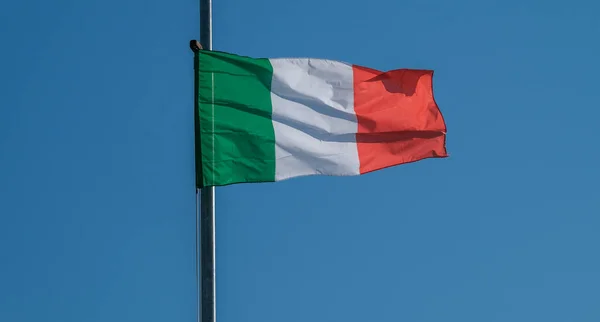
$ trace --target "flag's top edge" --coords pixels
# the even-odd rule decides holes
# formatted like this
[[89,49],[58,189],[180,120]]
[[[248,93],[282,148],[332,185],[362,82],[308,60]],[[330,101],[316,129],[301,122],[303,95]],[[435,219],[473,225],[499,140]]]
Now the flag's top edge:
[[424,71],[430,72],[433,77],[434,70],[430,69],[412,68],[400,68],[389,70],[380,70],[361,65],[354,64],[347,62],[339,60],[322,58],[314,57],[275,57],[271,58],[265,57],[254,57],[227,52],[215,50],[209,50],[201,49],[195,53],[200,54],[208,54],[206,55],[214,54],[226,56],[244,58],[242,59],[257,60],[282,61],[283,60],[317,60],[329,62],[333,62],[343,64],[354,67],[370,70],[374,72],[383,73],[391,72],[399,70],[403,70]]
[[272,61],[275,60],[296,60],[294,59],[303,60],[317,60],[335,62],[345,64],[350,66],[354,65],[353,64],[343,61],[331,59],[322,58],[314,57],[254,57],[236,54],[222,51],[212,50],[202,50],[202,49],[197,52],[203,54],[208,54],[213,53],[223,55],[234,56],[242,58],[251,59],[264,59]]

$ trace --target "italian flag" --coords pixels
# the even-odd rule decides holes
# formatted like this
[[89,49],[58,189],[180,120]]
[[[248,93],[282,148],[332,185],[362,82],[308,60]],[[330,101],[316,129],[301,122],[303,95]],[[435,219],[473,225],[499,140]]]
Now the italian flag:
[[271,59],[246,57],[223,52],[200,50],[195,54],[197,107],[196,120],[196,170],[198,187],[217,186],[239,183],[270,182],[311,175],[349,176],[362,174],[388,167],[429,158],[446,157],[446,126],[433,95],[432,81],[433,71],[401,69],[385,72],[332,60],[304,58],[287,58]]

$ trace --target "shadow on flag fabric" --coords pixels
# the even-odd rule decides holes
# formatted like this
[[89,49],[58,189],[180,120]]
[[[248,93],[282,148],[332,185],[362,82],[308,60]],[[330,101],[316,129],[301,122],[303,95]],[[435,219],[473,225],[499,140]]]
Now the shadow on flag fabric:
[[332,60],[305,58],[253,58],[215,51],[199,50],[195,52],[196,90],[196,162],[197,188],[241,183],[271,182],[310,175],[353,176],[424,159],[447,157],[446,144],[446,125],[434,98],[432,81],[433,70],[399,69],[385,72]]

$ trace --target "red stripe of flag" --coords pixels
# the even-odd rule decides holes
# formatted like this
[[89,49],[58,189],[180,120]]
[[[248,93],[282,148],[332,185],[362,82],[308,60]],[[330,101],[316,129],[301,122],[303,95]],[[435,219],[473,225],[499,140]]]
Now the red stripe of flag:
[[432,81],[433,71],[401,69],[383,72],[359,66],[353,66],[354,81],[354,105],[358,123],[358,132],[356,137],[361,174],[400,164],[417,161],[427,158],[440,158],[448,156],[445,145],[446,137],[446,126],[441,113],[434,99]]

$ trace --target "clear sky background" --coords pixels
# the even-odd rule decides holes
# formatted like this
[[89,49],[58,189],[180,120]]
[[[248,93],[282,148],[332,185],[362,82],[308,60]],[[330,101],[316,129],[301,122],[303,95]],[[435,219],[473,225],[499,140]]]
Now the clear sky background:
[[[433,68],[436,98],[447,122],[449,159],[426,160],[357,177],[306,177],[273,184],[237,185],[217,189],[217,322],[385,322],[600,321],[600,223],[599,118],[600,26],[598,1],[510,0],[497,1],[391,0],[214,0],[214,49],[258,57],[302,56],[340,60],[383,70],[401,68]],[[193,153],[193,56],[187,41],[199,37],[198,3],[194,0],[56,0],[1,1],[0,23],[0,322],[123,322],[196,321],[195,204]]]

